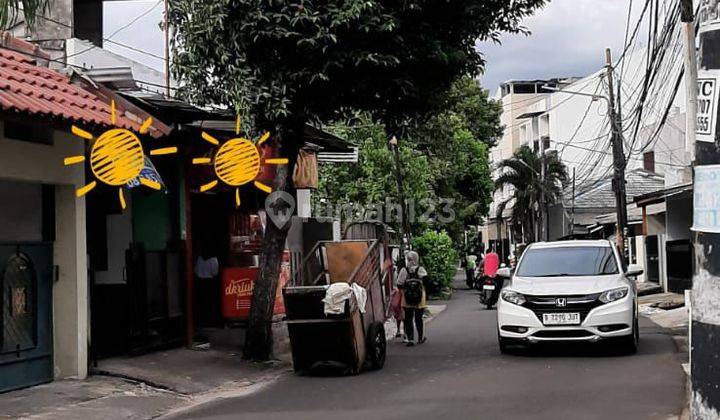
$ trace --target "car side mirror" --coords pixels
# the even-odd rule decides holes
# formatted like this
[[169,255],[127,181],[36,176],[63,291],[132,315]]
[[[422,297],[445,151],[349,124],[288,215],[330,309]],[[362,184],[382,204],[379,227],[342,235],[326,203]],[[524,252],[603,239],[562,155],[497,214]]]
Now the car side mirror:
[[506,278],[510,278],[511,276],[511,271],[509,267],[502,267],[497,270],[496,275],[499,277]]
[[631,277],[636,277],[643,274],[644,273],[644,269],[641,265],[637,264],[630,264],[627,269],[626,274],[626,276]]

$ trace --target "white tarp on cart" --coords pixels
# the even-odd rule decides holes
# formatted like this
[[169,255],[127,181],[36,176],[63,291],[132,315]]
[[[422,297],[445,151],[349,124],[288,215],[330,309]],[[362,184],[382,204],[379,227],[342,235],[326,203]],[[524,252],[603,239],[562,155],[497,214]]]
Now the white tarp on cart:
[[331,314],[342,314],[344,311],[344,305],[346,300],[351,298],[354,295],[361,313],[365,313],[366,309],[365,309],[367,298],[367,291],[361,286],[354,283],[351,285],[344,282],[332,283],[327,289],[325,298],[323,299],[324,305],[324,312],[326,315]]

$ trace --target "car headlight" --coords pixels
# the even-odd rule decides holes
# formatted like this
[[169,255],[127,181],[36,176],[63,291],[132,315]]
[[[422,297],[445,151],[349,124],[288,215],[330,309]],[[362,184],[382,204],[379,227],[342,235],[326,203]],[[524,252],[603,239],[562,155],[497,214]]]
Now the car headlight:
[[621,287],[619,288],[612,289],[604,292],[599,296],[599,300],[604,303],[607,303],[619,300],[628,295],[629,289],[628,287]]
[[501,295],[502,299],[510,303],[517,305],[521,305],[526,302],[526,298],[521,294],[517,292],[510,290],[502,290]]

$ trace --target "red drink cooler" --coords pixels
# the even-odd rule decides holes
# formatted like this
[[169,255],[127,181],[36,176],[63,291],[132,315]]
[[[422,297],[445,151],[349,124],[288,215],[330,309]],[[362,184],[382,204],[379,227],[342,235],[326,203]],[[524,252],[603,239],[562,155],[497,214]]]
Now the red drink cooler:
[[[222,315],[226,320],[241,321],[246,321],[249,317],[252,293],[259,269],[258,267],[230,267],[222,270]],[[285,313],[282,298],[282,289],[289,279],[290,275],[289,253],[286,252],[283,257],[274,307],[274,314],[281,314]]]

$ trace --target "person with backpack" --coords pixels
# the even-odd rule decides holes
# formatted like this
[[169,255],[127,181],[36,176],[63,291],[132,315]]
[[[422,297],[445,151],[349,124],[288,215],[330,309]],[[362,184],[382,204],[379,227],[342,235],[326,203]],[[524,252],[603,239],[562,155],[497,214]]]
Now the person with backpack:
[[398,286],[402,292],[402,305],[404,312],[404,318],[405,340],[407,346],[414,346],[414,333],[417,329],[418,338],[417,343],[422,345],[426,340],[424,333],[423,314],[426,307],[426,294],[422,279],[427,276],[426,270],[419,265],[419,256],[417,252],[413,251],[409,251],[405,256],[406,263],[404,268],[402,268],[398,276]]

